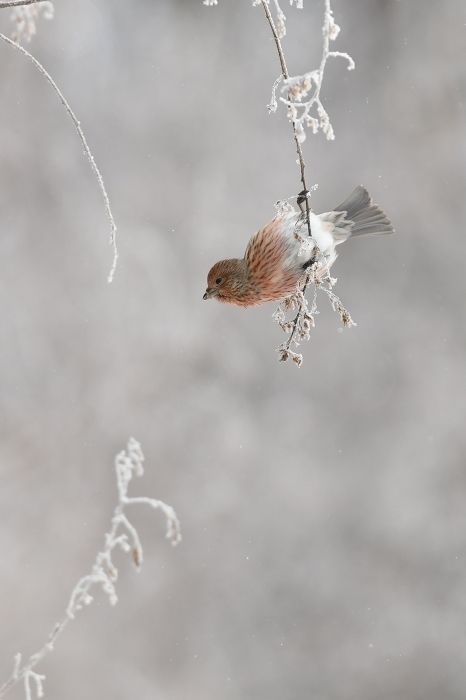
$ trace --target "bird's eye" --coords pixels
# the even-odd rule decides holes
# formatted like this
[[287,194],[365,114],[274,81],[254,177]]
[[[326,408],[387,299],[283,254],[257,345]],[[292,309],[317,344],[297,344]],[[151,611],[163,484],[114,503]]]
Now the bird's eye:
[[222,282],[222,278],[220,277],[216,279],[215,283],[218,285]]

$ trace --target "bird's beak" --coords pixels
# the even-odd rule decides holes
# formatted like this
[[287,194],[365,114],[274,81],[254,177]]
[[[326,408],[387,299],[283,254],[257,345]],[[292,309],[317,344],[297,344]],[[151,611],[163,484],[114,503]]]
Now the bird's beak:
[[217,296],[217,290],[214,288],[207,288],[205,294],[203,295],[203,299],[206,300],[214,297]]

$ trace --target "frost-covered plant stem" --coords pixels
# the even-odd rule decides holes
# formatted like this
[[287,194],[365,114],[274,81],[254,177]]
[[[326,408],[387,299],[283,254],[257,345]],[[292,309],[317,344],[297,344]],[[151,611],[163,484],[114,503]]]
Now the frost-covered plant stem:
[[[322,103],[320,95],[326,63],[330,56],[345,58],[348,62],[348,70],[352,70],[355,66],[353,59],[346,53],[330,50],[330,41],[336,39],[340,30],[333,17],[330,0],[325,0],[324,24],[322,29],[323,37],[323,48],[319,68],[300,76],[290,77],[280,39],[286,34],[286,19],[278,0],[273,0],[277,18],[276,26],[269,8],[271,0],[252,0],[253,5],[262,5],[275,41],[281,68],[281,76],[273,83],[271,103],[267,105],[269,112],[275,112],[277,108],[276,91],[279,83],[283,80],[282,91],[287,93],[286,98],[279,98],[288,108],[288,116],[292,126],[300,170],[300,177],[303,189],[296,198],[301,211],[294,234],[304,247],[314,246],[314,251],[310,263],[299,282],[294,293],[282,301],[273,316],[289,337],[278,349],[279,361],[286,361],[291,358],[298,367],[302,365],[302,355],[291,350],[291,346],[298,346],[300,341],[309,338],[309,330],[314,324],[313,314],[318,313],[316,302],[318,290],[322,289],[328,296],[334,310],[338,311],[345,326],[356,325],[340,300],[331,289],[337,280],[330,277],[326,261],[311,233],[309,193],[306,183],[306,168],[301,145],[306,138],[305,126],[310,126],[315,134],[320,127],[328,139],[334,139],[334,133],[329,117]],[[305,294],[310,284],[314,284],[314,296],[310,310]],[[298,311],[292,322],[285,319],[288,310]],[[298,9],[303,8],[303,0],[290,0],[291,6],[295,2]],[[318,119],[310,115],[310,109],[316,105]],[[302,238],[300,231],[304,225],[307,229],[307,239]],[[204,0],[204,5],[216,5],[218,0]],[[307,102],[302,101],[311,91],[311,96]],[[301,116],[298,116],[298,109],[303,109]]]
[[[113,260],[110,272],[107,278],[108,282],[112,282],[116,267],[118,256],[118,252],[116,244],[116,225],[111,210],[109,200],[101,174],[96,164],[78,120],[71,108],[54,81],[50,75],[35,57],[33,56],[19,44],[4,35],[0,33],[0,38],[17,49],[33,62],[33,63],[46,78],[58,96],[61,102],[71,119],[75,127],[83,146],[86,155],[97,179],[104,201],[107,217],[110,223],[110,243],[113,248]],[[9,5],[0,5],[0,9],[7,6]]]
[[33,670],[46,655],[53,650],[56,639],[84,605],[89,605],[93,599],[89,592],[95,584],[100,584],[108,596],[111,606],[117,603],[115,584],[119,573],[112,561],[113,550],[118,547],[127,552],[131,552],[136,569],[140,570],[143,559],[142,546],[136,529],[130,522],[124,511],[127,505],[145,503],[155,509],[161,509],[167,520],[166,536],[174,546],[179,543],[181,539],[179,522],[173,508],[161,501],[146,497],[128,497],[128,486],[133,476],[142,476],[144,457],[140,445],[134,438],[130,438],[126,448],[115,457],[115,468],[117,481],[118,499],[111,522],[111,530],[104,535],[105,546],[97,555],[90,573],[79,580],[72,591],[64,617],[54,627],[43,647],[29,659],[25,665],[21,668],[21,653],[15,656],[12,675],[0,688],[0,699],[20,681],[24,682],[26,700],[31,700],[31,679],[35,684],[37,697],[43,697],[42,681],[46,678]]
[[[300,367],[303,356],[290,352],[290,347],[295,338],[298,328],[298,323],[304,316],[307,305],[305,293],[311,278],[308,274],[298,304],[298,311],[292,323],[292,331],[290,337],[286,343],[286,348],[281,345],[278,351],[280,360],[285,361],[291,356],[294,362]],[[306,220],[308,231],[308,235],[312,238],[310,222],[310,215],[309,194],[306,183],[305,168],[306,168],[298,132],[294,121],[292,121],[293,133],[299,161],[304,198],[306,210]],[[280,38],[277,31],[266,0],[262,0],[262,4],[274,38],[280,62],[283,78],[286,81],[289,77],[285,58],[281,44]],[[274,102],[274,93],[272,97],[272,102]],[[315,306],[315,297],[313,306]]]
[[[330,41],[336,39],[340,31],[340,27],[335,23],[329,0],[325,0],[325,6],[324,23],[322,31],[323,37],[323,46],[320,64],[318,69],[296,77],[289,77],[285,82],[283,90],[288,93],[286,98],[280,98],[283,103],[288,106],[289,114],[301,143],[306,139],[305,126],[311,127],[315,134],[320,127],[330,141],[334,139],[334,132],[328,115],[320,99],[320,95],[326,64],[329,57],[342,57],[348,61],[348,70],[352,70],[356,67],[353,59],[347,53],[338,51],[330,51]],[[317,111],[318,119],[310,115],[311,108],[315,105]],[[310,100],[303,102],[303,98],[307,96],[311,92]],[[298,117],[298,109],[303,109],[302,114]]]
[[[313,316],[317,311],[317,292],[320,287],[330,299],[333,309],[338,311],[345,326],[350,327],[355,324],[340,300],[331,289],[337,280],[331,278],[320,251],[312,235],[310,220],[309,192],[306,184],[305,165],[301,144],[305,139],[304,122],[316,132],[320,123],[309,115],[311,107],[316,103],[321,127],[329,140],[334,138],[333,130],[327,113],[320,99],[320,94],[326,62],[329,56],[343,56],[349,61],[348,69],[354,69],[354,62],[348,54],[329,50],[330,40],[336,38],[340,30],[334,21],[329,0],[325,0],[325,11],[323,31],[323,49],[319,70],[302,76],[290,79],[280,38],[286,32],[284,15],[277,0],[275,2],[281,32],[276,29],[269,7],[269,0],[260,0],[263,7],[274,38],[279,58],[284,84],[283,90],[287,91],[287,99],[280,98],[288,107],[299,161],[303,191],[298,197],[300,208],[305,202],[305,218],[309,237],[314,247],[314,262],[305,273],[294,294],[283,301],[273,316],[284,331],[290,333],[287,341],[278,347],[279,361],[286,361],[291,358],[299,368],[302,363],[302,355],[291,350],[291,346],[298,346],[300,340],[309,339],[309,330],[314,324]],[[314,296],[310,310],[305,294],[310,283],[314,284]],[[276,80],[272,90],[272,99],[268,111],[275,111],[277,106],[275,93],[279,80]],[[310,100],[304,104],[299,103],[312,87],[313,81],[316,87]],[[298,311],[291,322],[286,320],[285,312],[291,309]],[[304,108],[301,117],[297,117],[296,104]],[[301,239],[299,232],[295,231],[296,238]],[[297,2],[298,6],[302,7],[302,3]]]
[[0,9],[4,8],[20,6],[35,4],[42,2],[44,1],[42,0],[10,0],[6,1],[0,0]]
[[[291,346],[298,347],[301,341],[310,339],[310,328],[315,326],[314,314],[318,314],[317,305],[317,295],[319,289],[326,293],[334,310],[338,312],[345,327],[357,326],[339,298],[331,289],[337,280],[331,277],[319,250],[315,246],[314,257],[315,261],[304,274],[295,293],[282,301],[272,317],[276,320],[284,331],[290,335],[287,340],[278,347],[279,361],[283,362],[291,359],[299,368],[303,360],[302,355],[291,350]],[[314,294],[310,309],[305,294],[310,284],[314,284]],[[285,315],[287,311],[298,309],[293,321],[287,321]]]
[[[266,0],[261,0],[268,21],[274,38],[277,49],[283,77],[285,81],[289,79],[289,75],[279,35],[276,28]],[[307,190],[305,174],[305,163],[301,146],[298,137],[298,133],[294,122],[292,122],[294,136],[299,162],[301,174],[301,180],[304,192],[307,193]],[[310,222],[309,217],[310,210],[309,207],[309,200],[308,196],[305,196],[308,230],[309,236],[311,236]],[[272,104],[274,101],[274,95],[272,98]]]

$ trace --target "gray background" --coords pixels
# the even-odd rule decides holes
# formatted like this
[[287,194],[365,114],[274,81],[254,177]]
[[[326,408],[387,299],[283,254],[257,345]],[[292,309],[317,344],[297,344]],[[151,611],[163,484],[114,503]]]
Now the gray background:
[[[0,465],[0,679],[9,676],[15,652],[35,652],[64,610],[74,582],[88,571],[103,540],[116,499],[112,460],[131,434],[141,441],[147,460],[146,476],[133,485],[133,493],[159,497],[174,506],[182,523],[184,542],[174,550],[164,539],[163,516],[141,506],[131,511],[146,550],[141,574],[120,554],[119,604],[112,610],[103,594],[69,627],[39,670],[47,675],[45,697],[66,699],[235,700],[367,700],[464,699],[466,692],[466,538],[464,289],[466,149],[464,110],[466,102],[466,5],[460,0],[334,0],[335,19],[343,30],[332,48],[350,52],[357,64],[352,73],[341,58],[329,62],[322,93],[336,133],[335,142],[311,135],[304,146],[315,211],[328,211],[362,182],[393,220],[397,235],[348,242],[333,269],[339,293],[359,326],[346,331],[324,296],[302,368],[278,364],[275,349],[284,335],[271,318],[274,305],[247,310],[202,301],[207,270],[220,257],[241,256],[250,235],[274,216],[273,202],[300,190],[290,126],[283,108],[271,117],[265,109],[279,65],[262,9],[245,0],[223,0],[209,9],[198,0],[58,1],[53,22],[41,20],[30,48],[50,71],[77,113],[105,180],[118,226],[120,260],[113,285],[105,282],[112,258],[100,194],[71,123],[44,77],[13,47],[0,45]],[[303,12],[282,3],[289,22],[284,45],[291,75],[317,67],[321,49],[322,1],[306,0]],[[0,31],[11,33],[8,9],[0,12]]]

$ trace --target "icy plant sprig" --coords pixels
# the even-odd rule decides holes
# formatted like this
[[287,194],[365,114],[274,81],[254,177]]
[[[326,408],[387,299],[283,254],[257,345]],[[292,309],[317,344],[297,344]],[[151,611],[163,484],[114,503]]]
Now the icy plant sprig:
[[[330,0],[325,0],[324,24],[322,29],[323,39],[323,47],[319,67],[304,74],[291,77],[283,70],[284,58],[282,62],[282,75],[275,82],[272,89],[272,98],[268,108],[270,112],[275,112],[278,105],[276,98],[276,89],[279,82],[284,79],[282,90],[287,96],[279,98],[288,108],[288,116],[293,125],[299,142],[303,143],[306,138],[305,127],[310,127],[315,135],[321,129],[328,139],[333,140],[335,137],[329,116],[322,103],[320,95],[326,64],[329,57],[342,57],[348,61],[348,70],[352,70],[356,67],[354,61],[350,55],[344,52],[336,51],[330,51],[330,41],[335,40],[340,32],[340,27],[335,23],[331,7]],[[286,18],[277,0],[273,0],[276,10],[276,20],[275,29],[278,41],[286,35]],[[263,4],[270,23],[271,14],[269,8],[270,0],[253,0],[253,5]],[[303,9],[303,0],[296,0],[296,8]],[[316,115],[312,117],[311,110],[315,105]],[[281,45],[278,53],[282,53]]]
[[[29,43],[36,32],[36,21],[43,10],[43,17],[48,20],[53,19],[54,13],[54,5],[48,0],[43,1],[21,6],[19,4],[13,5],[14,9],[10,17],[17,27],[11,37],[14,42],[19,43],[23,36]],[[1,7],[6,5],[0,5]]]
[[[302,251],[313,246],[313,264],[308,267],[293,294],[282,301],[273,317],[290,336],[277,350],[280,362],[290,359],[300,368],[303,361],[302,355],[290,349],[299,345],[301,340],[309,339],[310,328],[314,326],[314,317],[317,313],[317,295],[319,288],[327,294],[334,310],[338,311],[345,326],[350,327],[355,324],[339,298],[331,291],[336,279],[330,277],[328,268],[312,234],[310,222],[310,193],[306,183],[305,164],[302,148],[302,144],[306,138],[304,127],[309,125],[315,134],[320,127],[328,139],[334,139],[334,132],[328,115],[321,102],[320,95],[327,60],[331,56],[339,56],[347,59],[349,71],[355,68],[354,60],[348,54],[330,50],[330,41],[336,39],[341,29],[334,21],[330,0],[325,0],[324,24],[322,29],[323,39],[323,49],[319,68],[300,76],[290,77],[280,39],[286,34],[286,18],[277,0],[273,0],[276,12],[276,25],[270,10],[270,0],[252,0],[253,5],[262,5],[274,39],[281,67],[281,74],[273,84],[271,102],[267,105],[269,112],[274,113],[278,107],[276,91],[279,84],[283,79],[282,91],[287,93],[286,98],[279,98],[288,108],[288,114],[292,126],[303,190],[297,197],[302,213],[295,230],[295,236],[302,245]],[[305,294],[310,284],[314,285],[313,301],[310,308]],[[294,1],[298,9],[303,9],[303,0],[289,0],[292,6]],[[286,319],[286,311],[297,311],[294,318],[290,321]],[[319,120],[311,116],[310,111],[315,104]],[[216,5],[218,0],[204,0],[205,5]],[[278,203],[278,211],[282,207],[288,207],[287,201]],[[302,228],[307,228],[307,237],[302,234]],[[301,101],[311,93],[308,101]],[[302,114],[298,115],[298,109],[302,109]]]
[[[273,85],[271,102],[267,106],[270,112],[275,112],[278,105],[276,98],[276,87],[283,77],[285,79],[281,91],[287,95],[279,98],[288,108],[288,116],[294,127],[297,137],[301,144],[306,138],[305,127],[311,128],[314,134],[321,128],[328,139],[334,140],[334,133],[329,116],[322,103],[320,95],[326,64],[329,57],[343,57],[348,63],[347,69],[352,71],[355,67],[354,61],[348,53],[330,50],[330,42],[338,37],[341,28],[335,23],[331,7],[330,0],[325,0],[324,24],[322,28],[323,40],[323,47],[319,67],[304,74],[290,77],[284,69],[284,58],[280,47],[279,52],[282,63],[282,74]],[[275,26],[272,31],[277,35],[276,39],[281,40],[286,34],[286,18],[278,0],[273,0],[276,15]],[[252,0],[254,5],[262,4],[270,22],[272,17],[269,8],[271,0]],[[290,0],[291,6],[295,2],[298,9],[303,9],[303,0]],[[217,0],[205,0],[205,5],[217,4]],[[315,106],[315,116],[311,116],[311,110]]]
[[[275,25],[268,6],[268,0],[253,0],[253,4],[262,3],[268,21],[274,38],[280,62],[284,84],[283,90],[287,91],[287,100],[280,99],[288,105],[301,173],[301,180],[304,190],[298,198],[301,208],[305,205],[305,210],[296,227],[295,236],[302,244],[303,248],[313,246],[314,250],[313,258],[314,262],[306,271],[303,278],[298,284],[295,293],[282,302],[273,316],[285,332],[289,333],[289,339],[278,347],[279,362],[291,359],[299,368],[303,361],[302,355],[290,348],[298,346],[301,340],[309,339],[309,329],[315,325],[314,317],[317,313],[317,294],[319,289],[325,292],[331,301],[333,309],[339,312],[345,326],[350,327],[355,324],[339,298],[331,290],[337,279],[331,278],[325,260],[312,236],[310,221],[309,191],[306,185],[305,164],[301,145],[305,139],[303,120],[297,117],[295,103],[305,97],[306,89],[311,90],[313,80],[316,88],[308,103],[302,103],[306,119],[313,104],[317,104],[317,110],[321,120],[320,126],[328,138],[334,138],[333,131],[327,114],[320,100],[320,91],[327,59],[331,55],[344,55],[329,51],[329,41],[336,38],[340,30],[334,21],[329,0],[325,0],[325,13],[323,30],[324,42],[321,62],[319,70],[296,78],[290,78],[288,72],[281,42],[281,36]],[[275,93],[279,80],[276,80],[272,90],[272,100],[268,111],[275,111],[276,107]],[[310,284],[314,285],[313,301],[310,308],[305,294]],[[292,321],[287,321],[285,311],[296,310],[296,315]],[[307,241],[302,235],[303,222],[307,229]],[[344,54],[350,62],[350,68],[354,68],[354,63],[350,57]],[[302,7],[302,2],[296,0],[297,7]],[[313,129],[315,134],[319,126],[318,122]]]
[[[325,7],[324,24],[322,29],[323,37],[323,49],[319,68],[308,72],[303,75],[286,78],[281,91],[287,93],[286,98],[279,98],[288,108],[288,115],[294,126],[301,144],[306,139],[305,127],[311,127],[314,134],[321,128],[327,138],[331,140],[335,138],[329,116],[322,103],[320,95],[326,64],[329,57],[342,57],[348,61],[348,70],[352,70],[356,67],[354,61],[348,53],[337,51],[330,51],[330,41],[335,40],[340,32],[340,27],[335,23],[329,0],[325,0]],[[315,105],[317,116],[311,116],[311,110]]]
[[[278,322],[284,332],[289,334],[287,341],[281,344],[277,350],[279,357],[279,361],[284,362],[291,359],[299,368],[303,361],[302,355],[291,350],[292,345],[295,347],[299,346],[301,340],[309,339],[309,329],[315,325],[314,314],[319,313],[316,306],[317,288],[316,285],[313,301],[310,309],[307,300],[302,290],[298,290],[292,295],[281,302],[277,309],[273,315],[274,320]],[[292,320],[286,320],[286,312],[291,310],[297,310],[296,317]],[[311,281],[311,273],[307,274],[306,285]]]
[[35,18],[38,12],[35,6],[43,5],[48,7],[46,17],[51,18],[53,14],[53,6],[51,2],[40,0],[10,0],[6,2],[0,2],[0,9],[10,7],[16,7],[29,5],[34,6],[29,8],[25,7],[15,11],[19,12],[16,31],[11,39],[0,33],[0,39],[19,50],[25,56],[30,59],[47,80],[55,91],[73,123],[83,146],[84,152],[87,157],[98,182],[104,202],[106,214],[110,224],[110,238],[109,242],[113,249],[113,259],[110,271],[107,277],[108,283],[112,282],[116,268],[118,257],[118,252],[116,242],[116,226],[110,206],[109,200],[102,176],[96,164],[78,120],[53,79],[38,60],[22,47],[18,42],[22,34],[29,40],[35,32]]
[[118,575],[118,571],[112,560],[113,551],[118,548],[131,553],[136,569],[140,570],[143,560],[143,550],[137,531],[128,518],[125,512],[126,506],[134,504],[147,504],[153,508],[162,510],[167,520],[166,536],[174,547],[181,541],[180,525],[175,512],[172,507],[159,500],[146,497],[128,497],[128,487],[133,476],[142,476],[144,472],[143,467],[144,458],[140,444],[133,438],[129,438],[126,451],[122,451],[115,457],[115,466],[118,495],[118,503],[114,510],[110,531],[104,535],[104,547],[97,555],[90,573],[79,580],[72,591],[64,617],[55,625],[44,646],[21,667],[21,653],[15,656],[12,676],[0,688],[0,699],[21,680],[24,682],[26,700],[31,700],[31,680],[35,685],[37,698],[43,697],[42,682],[46,677],[38,674],[32,669],[54,648],[55,641],[70,621],[74,619],[77,612],[94,601],[89,591],[98,583],[108,596],[111,605],[118,603],[115,585]]
[[[279,362],[285,362],[291,359],[299,368],[302,364],[303,360],[302,354],[298,353],[291,349],[299,346],[301,341],[310,339],[310,329],[315,326],[314,316],[318,314],[317,303],[318,290],[322,290],[328,297],[332,305],[333,310],[338,312],[345,327],[357,326],[337,295],[333,292],[332,287],[336,284],[337,280],[331,277],[318,248],[315,245],[313,258],[315,262],[306,271],[294,294],[288,297],[281,302],[273,315],[273,319],[279,324],[283,331],[289,335],[288,339],[277,348]],[[309,308],[309,302],[305,295],[307,289],[311,284],[315,286],[312,302]],[[289,321],[286,316],[287,311],[296,311],[295,317]]]

